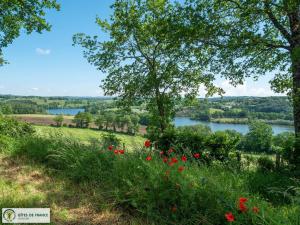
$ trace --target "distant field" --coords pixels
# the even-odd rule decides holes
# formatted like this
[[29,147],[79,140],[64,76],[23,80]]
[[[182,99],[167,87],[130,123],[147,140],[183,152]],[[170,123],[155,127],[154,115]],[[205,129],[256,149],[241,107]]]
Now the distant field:
[[[53,120],[55,116],[56,115],[38,114],[16,114],[11,116],[17,117],[16,118],[29,123],[37,125],[48,125],[55,124],[55,122]],[[63,123],[68,124],[72,124],[73,116],[64,116],[64,120]]]
[[[48,135],[52,133],[62,133],[63,135],[79,139],[80,140],[86,142],[92,139],[100,139],[102,134],[106,134],[109,132],[88,129],[72,128],[61,127],[59,128],[55,127],[43,126],[34,126],[36,129],[38,134],[43,136]],[[116,135],[121,141],[121,143],[124,143],[127,149],[133,149],[133,147],[137,147],[142,146],[145,139],[146,138],[144,138],[140,136],[133,136],[122,134],[116,134]]]

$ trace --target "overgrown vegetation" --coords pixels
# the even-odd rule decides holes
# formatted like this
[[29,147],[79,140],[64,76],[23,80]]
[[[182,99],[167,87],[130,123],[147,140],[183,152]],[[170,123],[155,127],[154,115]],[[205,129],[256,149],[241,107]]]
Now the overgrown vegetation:
[[[232,133],[211,133],[207,127],[179,128],[178,137],[186,146],[180,150],[179,146],[173,146],[169,148],[162,148],[159,143],[146,141],[144,146],[135,145],[134,151],[125,150],[119,140],[111,134],[90,142],[81,142],[77,138],[54,133],[42,136],[38,133],[34,134],[28,133],[27,137],[14,139],[17,143],[8,148],[5,154],[11,157],[25,157],[45,166],[49,171],[55,171],[51,176],[60,176],[75,184],[84,183],[97,192],[105,194],[105,198],[114,200],[118,206],[130,212],[135,212],[139,215],[156,224],[227,224],[230,219],[234,220],[235,224],[281,224],[294,225],[300,222],[299,213],[299,174],[290,170],[283,165],[280,170],[276,168],[272,157],[252,157],[242,154],[238,156],[235,151],[237,144]],[[209,138],[199,139],[205,133]],[[193,145],[189,145],[189,140],[194,140]],[[7,138],[6,142],[11,143],[12,139]],[[245,202],[240,202],[246,198]]]

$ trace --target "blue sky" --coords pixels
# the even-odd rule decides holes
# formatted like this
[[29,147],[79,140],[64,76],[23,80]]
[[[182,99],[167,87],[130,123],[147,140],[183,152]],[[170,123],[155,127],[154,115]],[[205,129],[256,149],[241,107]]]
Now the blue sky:
[[[98,71],[83,58],[82,50],[79,46],[72,47],[72,36],[76,33],[81,32],[92,35],[97,35],[104,39],[107,38],[101,31],[95,22],[96,14],[101,18],[108,18],[112,11],[110,7],[114,0],[57,0],[61,5],[61,9],[59,12],[51,11],[47,14],[47,19],[52,26],[51,32],[45,32],[42,34],[33,33],[29,35],[23,34],[4,50],[4,58],[10,63],[0,68],[0,94],[27,95],[50,96],[103,96],[103,92],[99,87],[101,81],[106,75]],[[269,75],[261,78],[256,83],[249,78],[244,85],[236,88],[232,87],[226,80],[219,79],[215,82],[224,89],[227,96],[244,96],[248,95],[261,96],[266,96],[275,95],[270,89],[269,81],[273,75]],[[198,96],[204,97],[204,92],[202,87]]]

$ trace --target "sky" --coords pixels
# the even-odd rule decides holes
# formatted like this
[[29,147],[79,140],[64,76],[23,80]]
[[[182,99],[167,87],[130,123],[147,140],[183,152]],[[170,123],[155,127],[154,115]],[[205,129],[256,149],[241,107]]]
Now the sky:
[[[57,12],[53,10],[47,13],[46,19],[52,26],[51,32],[33,33],[29,35],[22,33],[19,38],[15,39],[12,45],[4,49],[4,57],[10,63],[0,67],[0,94],[47,96],[103,96],[103,92],[99,86],[105,75],[89,64],[82,54],[83,49],[78,46],[72,46],[72,36],[77,33],[85,33],[91,35],[98,35],[100,39],[104,40],[108,38],[95,23],[96,15],[103,19],[108,19],[113,10],[110,7],[114,0],[58,0],[61,6],[61,10]],[[226,92],[225,96],[269,96],[278,95],[271,91],[269,81],[272,77],[272,73],[254,81],[248,78],[243,85],[236,87],[231,86],[228,81],[219,78],[214,82],[219,86],[223,88]],[[199,92],[200,97],[205,96],[205,92],[202,87]]]

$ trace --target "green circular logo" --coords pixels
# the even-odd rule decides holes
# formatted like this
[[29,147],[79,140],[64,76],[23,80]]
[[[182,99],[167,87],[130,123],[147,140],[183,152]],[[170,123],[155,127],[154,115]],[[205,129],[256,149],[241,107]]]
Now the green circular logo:
[[6,209],[8,210],[5,210],[3,214],[3,218],[8,222],[12,222],[16,217],[16,215],[15,211],[11,209]]

